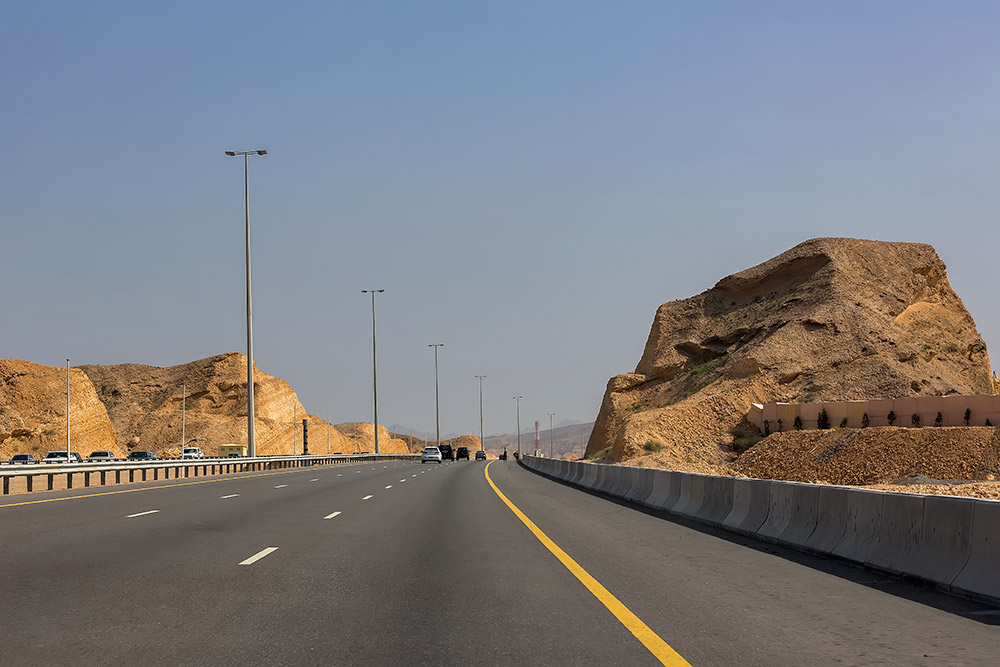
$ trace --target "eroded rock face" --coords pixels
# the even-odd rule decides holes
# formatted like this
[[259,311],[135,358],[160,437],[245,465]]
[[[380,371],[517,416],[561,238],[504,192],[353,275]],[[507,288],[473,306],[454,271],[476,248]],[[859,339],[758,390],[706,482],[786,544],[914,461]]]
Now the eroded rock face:
[[729,430],[740,422],[752,402],[865,399],[902,396],[989,393],[990,367],[986,348],[973,320],[948,282],[945,266],[930,245],[829,238],[809,240],[764,263],[720,280],[713,288],[695,297],[663,304],[658,309],[642,356],[634,372],[611,379],[586,452],[592,456],[603,450],[616,460],[664,447],[656,462],[688,469],[706,469],[731,459]]
[[[47,366],[19,360],[0,360],[0,459],[6,460],[16,453],[31,453],[39,460],[50,450],[66,450],[66,368],[58,366]],[[72,368],[70,372],[70,423],[71,449],[85,457],[93,450],[111,450],[122,456],[111,421],[90,380],[80,369]]]

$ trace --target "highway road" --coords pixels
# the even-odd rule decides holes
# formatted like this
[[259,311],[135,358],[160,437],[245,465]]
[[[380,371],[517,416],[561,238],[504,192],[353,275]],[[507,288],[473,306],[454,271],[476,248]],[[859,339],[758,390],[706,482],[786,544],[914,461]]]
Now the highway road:
[[715,665],[1000,665],[1000,611],[857,568],[645,512],[563,485],[508,462],[460,462],[438,465],[393,461],[14,496],[0,500],[0,663],[7,665]]

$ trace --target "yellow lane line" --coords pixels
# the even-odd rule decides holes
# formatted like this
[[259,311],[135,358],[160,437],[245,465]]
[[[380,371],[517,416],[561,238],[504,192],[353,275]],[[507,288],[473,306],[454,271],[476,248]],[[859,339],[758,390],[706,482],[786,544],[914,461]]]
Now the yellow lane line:
[[662,663],[671,667],[691,666],[690,664],[586,571],[558,546],[501,492],[491,479],[488,471],[492,461],[484,469],[486,479],[497,495],[548,550]]
[[34,500],[5,504],[0,504],[0,508],[55,502],[119,494],[203,484],[273,475],[286,474],[297,472],[310,472],[310,470],[298,469],[292,469],[251,474],[236,474],[213,479],[171,484],[134,488],[72,496]]

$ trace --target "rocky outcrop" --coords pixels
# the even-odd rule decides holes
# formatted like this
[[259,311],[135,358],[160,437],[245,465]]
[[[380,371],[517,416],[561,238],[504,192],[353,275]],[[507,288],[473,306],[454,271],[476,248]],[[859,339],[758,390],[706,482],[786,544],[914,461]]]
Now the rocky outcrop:
[[[66,450],[66,368],[58,366],[45,366],[25,361],[0,359],[0,458],[5,460],[16,453],[30,453],[40,459],[50,450]],[[71,450],[86,456],[93,450],[111,450],[121,455],[113,427],[106,410],[89,379],[80,369],[74,368],[69,370]]]
[[646,454],[652,463],[685,469],[712,470],[732,459],[732,435],[753,402],[867,399],[902,396],[988,393],[990,372],[986,347],[973,320],[948,282],[945,266],[930,245],[846,239],[824,238],[809,240],[764,263],[725,278],[701,295],[660,305],[636,371],[611,378],[586,453],[618,460]]

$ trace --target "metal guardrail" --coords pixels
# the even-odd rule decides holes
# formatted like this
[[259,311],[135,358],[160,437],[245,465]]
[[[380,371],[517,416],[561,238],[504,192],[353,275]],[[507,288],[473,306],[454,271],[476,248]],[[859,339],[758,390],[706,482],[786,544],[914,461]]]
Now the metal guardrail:
[[[5,465],[0,471],[0,483],[2,487],[2,495],[10,495],[11,480],[25,478],[27,493],[35,491],[35,479],[40,476],[44,479],[46,490],[54,490],[56,476],[66,475],[66,488],[73,489],[74,475],[83,475],[83,487],[90,487],[95,476],[99,485],[130,483],[138,481],[152,481],[227,474],[382,460],[417,460],[421,454],[397,454],[306,455],[251,457],[218,457],[194,459],[159,459],[147,461],[126,461],[61,464],[44,463]],[[115,481],[109,482],[109,472]],[[127,481],[122,481],[123,475],[127,475]]]

